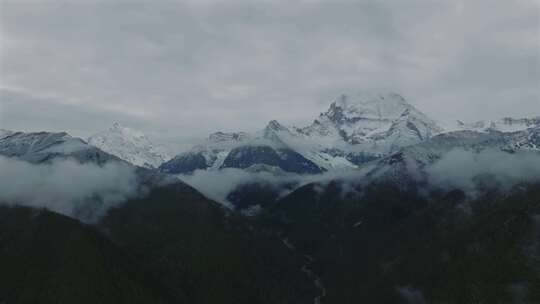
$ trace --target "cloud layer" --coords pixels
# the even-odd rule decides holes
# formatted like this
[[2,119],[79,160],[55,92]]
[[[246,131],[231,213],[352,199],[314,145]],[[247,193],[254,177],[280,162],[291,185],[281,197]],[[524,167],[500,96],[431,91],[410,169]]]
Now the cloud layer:
[[[228,207],[233,208],[232,204],[228,201],[227,196],[239,186],[252,183],[258,183],[266,185],[271,185],[276,187],[276,191],[281,191],[279,188],[288,183],[292,183],[299,184],[305,182],[309,177],[305,177],[295,174],[289,174],[277,176],[265,172],[257,173],[247,172],[243,170],[234,168],[227,168],[217,171],[196,170],[193,174],[187,175],[179,175],[178,177],[183,181],[196,189],[202,193],[207,197]],[[286,188],[281,188],[285,192]],[[312,176],[311,179],[316,178]]]
[[181,180],[193,187],[209,198],[230,208],[233,207],[226,197],[239,186],[256,183],[274,188],[276,192],[283,196],[289,193],[293,190],[310,183],[316,183],[322,187],[326,186],[329,182],[338,180],[342,186],[342,195],[349,194],[356,191],[354,186],[363,181],[365,175],[365,171],[334,171],[313,175],[302,175],[294,173],[283,172],[279,174],[275,174],[268,172],[248,172],[244,170],[233,168],[227,168],[216,171],[196,170],[193,174],[187,175],[177,175]]
[[24,205],[33,207],[44,208],[87,221],[92,221],[101,215],[109,208],[136,194],[137,186],[135,174],[132,167],[118,162],[111,162],[101,166],[93,164],[81,164],[72,160],[53,161],[49,164],[33,164],[15,159],[0,156],[0,203]]
[[[540,3],[535,0],[488,0],[428,1],[424,0],[348,1],[331,2],[313,1],[2,1],[0,10],[1,70],[0,87],[23,96],[37,96],[42,104],[66,106],[54,122],[28,118],[39,113],[28,111],[31,106],[24,97],[2,111],[0,105],[0,128],[11,128],[21,120],[17,113],[22,113],[29,129],[54,129],[61,125],[76,135],[93,132],[103,128],[101,123],[92,123],[94,113],[115,117],[128,125],[138,125],[167,138],[206,134],[216,130],[255,130],[272,118],[289,123],[305,124],[327,107],[332,98],[343,92],[359,89],[391,89],[411,98],[414,104],[436,118],[469,120],[507,115],[523,116],[538,112],[540,96]],[[81,108],[90,109],[79,115],[79,124],[69,120]]]
[[525,152],[509,153],[498,150],[486,150],[478,153],[461,149],[455,149],[445,154],[439,161],[427,168],[428,180],[432,186],[449,190],[456,189],[460,189],[470,195],[474,196],[481,191],[482,186],[495,187],[499,190],[504,191],[519,183],[526,182],[540,182],[540,154],[532,152]]
[[[540,154],[535,152],[523,152],[510,153],[492,149],[478,152],[456,148],[446,153],[436,162],[425,168],[428,188],[449,191],[457,189],[464,191],[471,198],[475,198],[486,190],[496,189],[503,192],[520,183],[529,183],[540,182]],[[254,183],[272,186],[283,196],[308,183],[314,183],[324,189],[330,181],[339,181],[342,195],[362,195],[357,191],[370,182],[365,173],[369,172],[371,165],[359,170],[355,170],[339,172],[328,172],[316,175],[301,175],[290,173],[275,175],[268,173],[254,173],[232,168],[215,171],[196,170],[192,175],[179,175],[180,179],[189,184],[208,197],[231,208],[231,204],[226,197],[239,186]]]

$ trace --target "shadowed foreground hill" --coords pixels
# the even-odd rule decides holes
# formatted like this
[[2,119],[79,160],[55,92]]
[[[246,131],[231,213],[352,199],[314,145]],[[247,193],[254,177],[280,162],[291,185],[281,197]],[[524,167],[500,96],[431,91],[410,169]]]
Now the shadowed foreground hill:
[[52,212],[24,207],[0,207],[0,303],[156,303],[239,304],[312,303],[315,292],[313,285],[301,270],[302,258],[291,252],[272,233],[263,233],[244,218],[229,213],[216,203],[209,200],[187,185],[177,183],[155,188],[144,198],[128,201],[112,210],[97,224],[89,225]]
[[181,293],[185,290],[190,303],[228,303],[232,304],[281,303],[312,303],[315,292],[313,285],[300,270],[302,261],[301,257],[295,257],[274,235],[262,233],[244,218],[226,211],[219,205],[205,198],[198,192],[183,184],[173,184],[155,189],[144,199],[133,200],[117,208],[110,210],[108,215],[99,223],[99,227],[128,252],[132,253],[139,262],[165,282],[167,288]]
[[473,200],[468,200],[462,192],[457,190],[449,193],[433,193],[430,199],[413,191],[402,192],[391,185],[380,185],[362,190],[364,195],[344,195],[339,183],[331,183],[323,190],[315,185],[307,185],[278,202],[269,216],[271,220],[277,221],[291,241],[296,244],[299,250],[311,255],[316,261],[316,268],[327,288],[327,295],[322,302],[329,304],[382,303],[540,303],[540,185],[518,185],[510,193],[500,193],[496,190],[485,191],[483,195]]
[[22,207],[0,207],[0,303],[173,303],[187,303],[182,296],[177,293],[174,301],[167,290],[160,286],[152,276],[145,272],[124,252],[94,229],[75,220],[52,212]]

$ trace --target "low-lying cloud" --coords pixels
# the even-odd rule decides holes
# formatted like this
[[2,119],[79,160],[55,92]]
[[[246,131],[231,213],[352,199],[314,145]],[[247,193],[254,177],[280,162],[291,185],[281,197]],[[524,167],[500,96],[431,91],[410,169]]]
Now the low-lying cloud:
[[526,182],[536,182],[540,181],[540,154],[532,151],[525,151],[513,153],[504,152],[499,150],[485,150],[480,152],[476,152],[459,149],[454,149],[447,153],[438,161],[427,169],[429,183],[434,186],[447,190],[456,189],[461,189],[467,194],[475,196],[481,191],[481,186],[486,184],[495,186],[500,190],[504,191],[519,183]]
[[136,195],[137,185],[134,169],[130,166],[119,162],[113,162],[100,166],[93,164],[82,164],[72,160],[57,160],[47,164],[33,164],[12,158],[0,157],[0,203],[21,205],[48,209],[60,213],[86,221],[94,221],[109,208],[118,204],[130,197]]
[[[519,183],[525,183],[540,182],[540,153],[529,151],[510,153],[499,150],[484,150],[479,152],[461,149],[453,149],[445,154],[433,164],[425,168],[429,188],[433,188],[448,191],[460,189],[473,199],[487,189],[495,189],[506,192]],[[328,172],[316,175],[302,175],[291,173],[276,174],[265,172],[248,172],[244,170],[229,168],[216,171],[197,170],[191,175],[179,175],[180,179],[194,187],[208,197],[229,207],[233,207],[226,197],[239,186],[252,183],[259,183],[275,187],[276,191],[281,191],[282,196],[308,183],[315,183],[323,188],[331,181],[339,181],[344,195],[355,194],[360,184],[368,185],[370,181],[365,174],[370,169],[367,165],[363,170],[358,170],[335,172]]]
[[328,183],[332,181],[339,180],[342,185],[344,194],[352,190],[354,184],[360,182],[364,176],[362,171],[349,171],[327,172],[315,175],[302,175],[294,173],[284,172],[276,174],[269,172],[249,172],[244,170],[233,168],[226,168],[218,171],[197,170],[193,174],[187,175],[178,175],[179,178],[202,193],[207,197],[228,207],[233,208],[232,204],[228,200],[227,196],[239,186],[253,183],[257,183],[275,187],[276,191],[281,191],[281,197],[304,185],[311,183],[316,183],[324,187]]
[[192,175],[180,175],[179,178],[202,193],[207,197],[232,209],[233,207],[226,197],[239,186],[251,183],[258,183],[277,186],[290,182],[298,183],[301,179],[300,175],[294,174],[288,174],[284,176],[276,176],[270,173],[264,172],[248,172],[240,169],[232,168],[228,168],[217,171],[196,170]]

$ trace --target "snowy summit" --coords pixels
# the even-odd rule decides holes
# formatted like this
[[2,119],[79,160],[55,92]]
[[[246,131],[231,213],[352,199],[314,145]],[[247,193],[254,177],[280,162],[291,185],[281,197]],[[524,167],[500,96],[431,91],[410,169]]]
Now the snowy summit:
[[100,132],[88,138],[88,143],[108,153],[116,156],[137,166],[149,168],[156,168],[161,164],[171,158],[165,149],[152,143],[144,134],[126,127],[118,123],[114,123],[112,127],[105,131]]

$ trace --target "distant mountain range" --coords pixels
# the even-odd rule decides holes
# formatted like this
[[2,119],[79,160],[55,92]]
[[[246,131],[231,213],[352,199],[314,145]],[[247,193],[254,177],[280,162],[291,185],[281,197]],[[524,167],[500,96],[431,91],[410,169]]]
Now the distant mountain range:
[[269,122],[263,130],[253,134],[241,133],[224,133],[220,132],[212,134],[202,143],[164,163],[159,168],[164,172],[175,174],[189,174],[196,170],[217,170],[230,167],[243,169],[253,165],[262,164],[278,167],[285,171],[303,174],[320,173],[326,171],[355,169],[363,164],[383,157],[401,149],[427,140],[438,134],[466,130],[485,133],[494,132],[518,132],[540,125],[540,117],[527,119],[504,118],[496,121],[484,121],[468,124],[458,121],[455,125],[443,127],[410,104],[401,96],[395,93],[373,94],[363,94],[342,95],[332,102],[328,110],[317,117],[311,125],[304,127],[287,127],[274,120]]
[[82,139],[71,136],[64,132],[53,133],[51,132],[34,132],[30,133],[9,131],[3,130],[0,134],[0,154],[9,157],[15,157],[33,163],[41,163],[60,158],[72,158],[77,160],[82,163],[89,162],[94,162],[98,164],[102,164],[110,160],[120,160],[119,158],[105,152],[97,147],[90,145]]
[[[285,298],[290,303],[311,303],[315,293],[313,285],[301,271],[302,262],[282,246],[279,237],[254,231],[250,222],[224,208],[181,181],[154,170],[135,166],[84,141],[64,133],[39,132],[27,133],[2,130],[0,134],[0,180],[13,179],[26,179],[25,173],[11,170],[2,171],[6,163],[28,163],[26,167],[39,167],[48,170],[64,162],[71,165],[69,170],[90,170],[99,182],[101,172],[97,168],[119,163],[134,169],[136,187],[140,190],[135,197],[129,197],[85,223],[78,221],[89,219],[75,214],[59,214],[27,200],[28,195],[16,195],[16,201],[6,200],[5,195],[0,196],[0,303],[215,303],[246,304],[259,303],[272,304],[282,302]],[[45,191],[73,193],[80,191],[70,183],[54,189],[42,188],[6,189],[10,191],[21,191],[39,196]],[[87,200],[86,211],[98,212],[104,203],[97,195],[79,198]],[[254,279],[253,274],[265,274]],[[75,166],[76,162],[89,166]],[[62,196],[53,196],[57,201]],[[117,178],[125,177],[118,173]]]
[[[174,156],[165,146],[154,143],[143,133],[115,123],[110,128],[89,137],[86,142],[102,151],[137,166],[173,174],[190,174],[197,170],[218,170],[226,168],[234,168],[245,169],[255,165],[262,165],[279,168],[286,172],[302,174],[314,174],[330,171],[339,171],[356,169],[364,164],[391,154],[398,151],[402,148],[423,142],[439,134],[461,131],[471,131],[481,133],[491,133],[498,132],[507,133],[520,132],[540,126],[540,117],[524,118],[514,118],[508,117],[492,121],[481,121],[470,123],[459,121],[452,125],[438,123],[407,102],[405,98],[395,93],[383,93],[377,94],[358,93],[340,95],[330,105],[327,111],[321,114],[309,125],[304,127],[286,126],[275,120],[270,121],[262,130],[251,134],[243,132],[215,132],[187,151]],[[39,133],[26,134],[0,129],[0,138],[10,137],[10,149],[24,149],[24,141],[38,143],[28,148],[37,152],[50,141],[66,141],[61,148],[75,150],[85,142],[74,138],[69,139],[67,134],[59,133],[38,141]],[[535,147],[535,143],[522,134],[522,139],[516,145]],[[53,150],[44,149],[38,158]]]
[[[64,133],[0,131],[0,155],[4,164],[12,160],[46,167],[67,160],[104,167],[111,162],[119,162],[134,170],[140,191],[107,209],[95,221],[83,223],[22,201],[0,201],[0,269],[0,302],[111,303],[265,303],[540,303],[540,242],[540,118],[518,119],[512,118],[442,127],[396,94],[371,94],[341,95],[307,127],[289,127],[272,120],[259,133],[215,133],[188,151],[172,158],[141,133],[116,124],[86,141]],[[458,150],[457,158],[437,173],[458,181],[459,185],[440,189],[434,182],[434,168]],[[185,183],[191,177],[200,178],[200,184],[215,185],[230,204],[211,200],[203,188],[194,188]],[[89,210],[98,210],[103,202],[90,195]],[[484,171],[473,168],[482,155],[497,155],[483,160]],[[478,192],[471,197],[463,184]],[[454,173],[468,174],[469,181]],[[234,185],[229,189],[222,187],[225,182]]]
[[443,127],[410,104],[397,93],[384,93],[376,94],[358,93],[338,96],[330,105],[328,110],[317,117],[310,125],[303,127],[285,126],[273,119],[263,129],[252,134],[241,132],[216,132],[188,151],[172,157],[163,146],[157,145],[142,133],[116,123],[111,128],[89,137],[87,141],[72,137],[65,133],[50,133],[46,132],[28,133],[0,130],[0,154],[39,163],[58,157],[73,157],[82,162],[91,161],[103,163],[111,159],[118,159],[146,169],[155,169],[162,173],[176,175],[189,175],[196,171],[218,171],[229,168],[240,169],[248,173],[290,174],[313,175],[328,172],[367,172],[372,169],[370,176],[381,176],[380,172],[388,172],[400,164],[409,167],[416,163],[420,167],[434,162],[443,154],[456,147],[494,148],[505,151],[528,150],[540,150],[540,117],[530,118],[503,118],[498,120],[469,123],[458,121],[453,125]]

